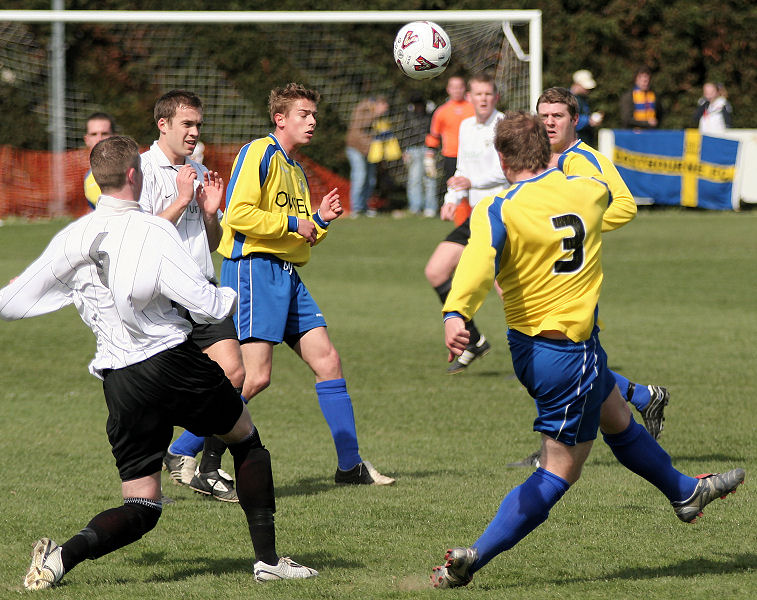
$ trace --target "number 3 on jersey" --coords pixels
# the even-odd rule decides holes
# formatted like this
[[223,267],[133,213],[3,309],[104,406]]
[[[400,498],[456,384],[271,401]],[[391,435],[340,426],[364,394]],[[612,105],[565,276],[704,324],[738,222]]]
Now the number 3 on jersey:
[[566,274],[578,272],[583,267],[584,261],[584,250],[585,230],[584,223],[578,215],[574,214],[566,214],[551,218],[552,225],[555,230],[568,229],[572,230],[572,235],[564,237],[562,241],[562,249],[567,253],[571,253],[571,257],[567,259],[556,260],[553,267],[553,273],[558,274]]

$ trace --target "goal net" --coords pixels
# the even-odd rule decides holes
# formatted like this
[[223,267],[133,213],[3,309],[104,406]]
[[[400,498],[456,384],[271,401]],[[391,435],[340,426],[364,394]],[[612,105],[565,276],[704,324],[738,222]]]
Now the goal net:
[[[11,213],[27,215],[44,214],[55,185],[66,189],[66,213],[79,214],[86,209],[80,185],[88,162],[82,139],[87,116],[96,110],[114,114],[121,132],[135,137],[145,147],[156,135],[151,112],[153,99],[174,88],[190,89],[202,98],[204,106],[203,139],[206,164],[228,178],[232,160],[241,145],[272,130],[265,103],[269,88],[296,80],[320,91],[319,134],[303,153],[314,196],[337,184],[346,198],[350,172],[344,153],[344,139],[353,107],[367,95],[383,95],[389,99],[391,128],[403,148],[406,137],[405,116],[411,95],[422,94],[430,106],[443,102],[446,78],[450,75],[490,71],[501,95],[499,109],[532,109],[540,87],[541,59],[539,11],[485,11],[490,18],[482,21],[481,11],[452,11],[398,14],[378,12],[372,18],[354,13],[291,13],[283,23],[281,13],[244,13],[249,22],[208,23],[208,14],[218,20],[220,13],[149,13],[142,22],[132,12],[129,22],[121,22],[124,14],[105,11],[60,11],[69,15],[88,13],[75,22],[66,22],[66,79],[62,98],[51,98],[46,26],[30,24],[22,18],[3,22],[12,13],[51,13],[55,11],[0,11],[0,85],[23,98],[44,126],[64,128],[66,149],[65,182],[54,182],[47,178],[49,155],[13,149],[13,140],[5,140],[0,149],[9,161],[23,160],[20,169],[7,169],[23,182],[24,196],[0,201],[0,215]],[[419,18],[437,21],[448,33],[452,43],[452,59],[447,71],[435,80],[413,81],[401,75],[392,62],[393,36],[404,22]],[[401,159],[382,164],[376,204],[390,207],[403,201],[406,175]],[[63,123],[51,123],[52,104],[63,103]],[[91,53],[103,55],[93,71]],[[111,93],[121,87],[127,99]],[[255,18],[276,15],[274,22]]]

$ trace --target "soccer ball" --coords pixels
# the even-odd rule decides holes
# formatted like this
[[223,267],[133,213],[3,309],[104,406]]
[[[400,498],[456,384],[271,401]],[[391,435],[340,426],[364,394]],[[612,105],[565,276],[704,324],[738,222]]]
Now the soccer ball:
[[451,57],[451,43],[448,35],[438,24],[428,21],[416,21],[404,25],[397,34],[394,43],[394,58],[399,70],[409,77],[418,80],[430,79],[439,75],[446,69]]

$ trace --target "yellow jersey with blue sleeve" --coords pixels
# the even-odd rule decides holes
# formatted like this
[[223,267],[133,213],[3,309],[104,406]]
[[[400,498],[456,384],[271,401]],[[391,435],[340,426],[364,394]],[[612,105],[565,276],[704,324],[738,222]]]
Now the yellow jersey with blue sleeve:
[[297,231],[298,219],[308,219],[316,224],[317,235],[316,244],[326,236],[328,224],[311,211],[309,185],[301,165],[289,157],[273,134],[246,144],[235,159],[226,193],[226,209],[221,222],[223,233],[217,252],[229,259],[237,259],[253,253],[266,253],[298,266],[306,264],[310,257],[310,245]]
[[101,193],[99,186],[95,180],[91,170],[91,168],[85,175],[83,187],[86,200],[91,209],[94,210],[97,204],[98,199]]
[[612,203],[604,215],[602,228],[603,232],[615,230],[626,224],[636,216],[637,207],[633,196],[614,165],[608,158],[587,144],[578,140],[561,154],[558,160],[558,166],[567,176],[575,176],[596,177],[606,182],[612,195]]
[[544,331],[559,331],[575,342],[589,339],[595,324],[595,314],[603,278],[601,262],[601,235],[602,219],[611,198],[607,185],[598,179],[583,177],[570,177],[553,167],[532,178],[516,183],[500,194],[481,200],[474,209],[470,221],[471,235],[455,273],[451,290],[443,308],[445,316],[454,315],[469,320],[482,305],[495,279],[501,287],[508,327],[533,337]]

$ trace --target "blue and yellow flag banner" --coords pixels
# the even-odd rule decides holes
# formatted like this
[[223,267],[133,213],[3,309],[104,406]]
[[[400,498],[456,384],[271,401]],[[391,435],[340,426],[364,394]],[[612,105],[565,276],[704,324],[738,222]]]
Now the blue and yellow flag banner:
[[667,130],[637,132],[625,130],[614,130],[615,144],[613,162],[634,196],[640,198],[650,198],[657,204],[676,205],[721,210],[733,209],[733,184],[739,141],[707,136],[694,129],[679,131]]

